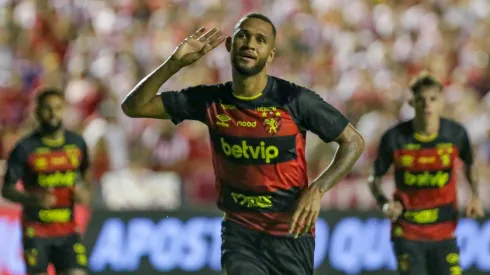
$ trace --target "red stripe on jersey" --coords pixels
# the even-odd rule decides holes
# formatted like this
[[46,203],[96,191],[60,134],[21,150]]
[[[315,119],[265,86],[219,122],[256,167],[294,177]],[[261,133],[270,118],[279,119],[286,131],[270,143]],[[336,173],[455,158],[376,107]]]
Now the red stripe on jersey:
[[[305,137],[300,131],[290,114],[284,109],[276,107],[258,107],[254,109],[240,109],[233,105],[226,106],[214,103],[208,107],[206,122],[210,129],[214,147],[213,154],[213,162],[218,190],[218,206],[225,195],[222,191],[222,184],[226,184],[244,192],[271,193],[278,190],[289,190],[293,188],[305,189],[308,185],[308,181],[305,154]],[[248,228],[267,232],[273,235],[288,235],[291,213],[264,211],[252,207],[248,213],[236,213],[242,211],[223,209],[229,219]],[[263,148],[274,148],[275,159],[266,159],[261,155]],[[282,197],[277,205],[292,205],[296,203],[295,199],[286,199]],[[283,143],[290,136],[293,142]],[[233,200],[227,197],[228,202]]]
[[81,150],[77,149],[71,149],[63,151],[56,151],[44,153],[33,153],[29,155],[28,160],[29,167],[35,172],[42,173],[47,173],[60,171],[73,170],[77,169],[80,165],[82,160],[82,155]]
[[[450,239],[454,238],[454,233],[456,229],[457,224],[457,220],[428,225],[417,225],[401,220],[392,224],[392,237],[402,237],[406,239],[413,240],[420,240],[437,241]],[[401,236],[397,236],[399,235],[396,230],[401,227],[402,229]]]
[[219,104],[212,104],[208,109],[207,113],[208,115],[206,124],[212,129],[219,130],[220,134],[241,137],[252,137],[256,138],[276,136],[286,136],[298,134],[299,130],[295,122],[289,113],[284,109],[273,107],[268,111],[235,109],[225,109]]
[[77,226],[75,222],[76,221],[72,221],[67,223],[48,223],[50,224],[35,222],[24,220],[22,222],[22,227],[25,234],[31,234],[32,229],[35,237],[55,237],[59,236],[68,235],[77,232]]
[[421,189],[412,189],[408,190],[396,189],[394,195],[394,199],[401,201],[405,208],[410,210],[423,209],[434,208],[439,206],[448,204],[452,203],[457,204],[456,175],[453,173],[447,185],[441,188]]
[[298,134],[296,144],[297,158],[286,162],[267,165],[242,165],[233,163],[227,160],[226,157],[216,154],[213,159],[215,172],[218,186],[222,182],[226,182],[231,184],[237,188],[245,188],[248,190],[256,192],[272,192],[278,189],[286,190],[294,187],[305,188],[308,186],[307,171],[306,172],[304,149],[304,139]]
[[[277,190],[287,190],[296,187],[303,189],[308,187],[308,183],[304,150],[305,146],[305,140],[301,134],[296,135],[296,146],[297,158],[287,162],[268,165],[241,165],[230,162],[223,155],[215,154],[213,159],[216,176],[216,182],[219,191],[223,181],[235,187],[257,192],[273,192]],[[270,234],[275,235],[289,235],[289,223],[292,213],[264,213],[260,212],[242,213],[238,214],[222,209],[232,221],[240,224],[245,227],[252,229],[266,231]],[[290,201],[291,205],[295,204],[295,201]],[[221,196],[221,192],[219,192],[218,196]],[[217,198],[219,204],[220,197]]]
[[454,161],[458,156],[458,147],[453,147],[451,148],[442,149],[434,148],[426,148],[414,150],[400,149],[395,150],[394,153],[395,167],[398,169],[402,169],[406,171],[416,172],[427,171],[437,171],[447,169],[453,166]]

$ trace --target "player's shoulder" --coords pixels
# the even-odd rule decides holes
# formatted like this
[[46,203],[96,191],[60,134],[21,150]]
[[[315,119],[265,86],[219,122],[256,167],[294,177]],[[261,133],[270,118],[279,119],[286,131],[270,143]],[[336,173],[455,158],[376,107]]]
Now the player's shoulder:
[[83,146],[85,146],[85,141],[82,135],[79,134],[71,130],[65,130],[65,143],[75,144]]
[[465,134],[466,134],[466,130],[464,126],[460,123],[454,120],[446,118],[441,118],[440,123],[440,131],[442,134],[444,136],[451,139],[452,138],[458,138]]
[[441,118],[440,123],[441,130],[442,129],[452,131],[465,131],[465,127],[460,123],[454,120],[446,118]]
[[225,82],[213,84],[202,84],[192,87],[195,87],[202,90],[206,90],[210,92],[211,93],[216,93],[218,94],[224,91],[229,91],[231,88],[232,82],[230,81],[226,82]]
[[18,140],[13,149],[14,152],[19,153],[25,153],[27,154],[32,151],[36,148],[40,146],[41,142],[41,137],[38,131],[32,131],[24,135]]
[[273,76],[269,76],[272,80],[272,89],[273,93],[272,94],[281,99],[290,103],[301,99],[308,98],[316,97],[320,98],[318,94],[311,90],[305,87],[301,86],[297,84],[281,78]]
[[194,94],[196,98],[203,100],[217,100],[221,98],[230,94],[232,90],[232,85],[231,81],[229,82],[220,83],[214,84],[202,84],[194,86],[189,87],[183,90]]
[[41,137],[38,131],[32,131],[28,133],[27,133],[21,137],[17,143],[17,144],[24,145],[28,145],[36,142],[41,140]]
[[384,136],[385,135],[393,136],[400,135],[412,134],[413,130],[413,128],[412,124],[413,120],[408,120],[404,121],[401,121],[395,124],[389,128],[384,132]]
[[273,90],[279,92],[284,95],[293,96],[295,97],[301,95],[301,94],[307,92],[305,93],[312,92],[312,91],[304,87],[297,84],[281,78],[274,76],[269,76],[272,80]]
[[406,121],[401,121],[395,124],[383,132],[382,136],[381,138],[382,142],[395,142],[401,138],[413,135],[413,128],[412,124],[413,120],[408,120]]

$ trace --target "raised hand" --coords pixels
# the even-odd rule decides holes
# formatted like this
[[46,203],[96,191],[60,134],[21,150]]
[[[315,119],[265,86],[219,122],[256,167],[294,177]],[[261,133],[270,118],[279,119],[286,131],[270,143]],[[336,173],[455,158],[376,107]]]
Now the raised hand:
[[182,42],[179,45],[173,53],[171,59],[179,62],[182,67],[187,66],[193,63],[210,51],[215,48],[224,41],[226,37],[222,34],[221,30],[214,28],[206,32],[205,33],[206,29],[203,27],[196,32],[187,38]]

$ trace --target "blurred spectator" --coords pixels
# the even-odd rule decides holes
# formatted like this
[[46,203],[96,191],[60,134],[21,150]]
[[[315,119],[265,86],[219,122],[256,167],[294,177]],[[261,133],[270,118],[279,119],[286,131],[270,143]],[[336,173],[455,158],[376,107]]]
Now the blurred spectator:
[[[142,138],[143,143],[151,153],[149,157],[150,161],[150,166],[155,170],[166,170],[177,171],[181,169],[183,163],[189,159],[190,148],[189,139],[176,131],[175,126],[169,121],[165,121],[148,127],[143,133]],[[178,171],[182,173],[186,171]]]

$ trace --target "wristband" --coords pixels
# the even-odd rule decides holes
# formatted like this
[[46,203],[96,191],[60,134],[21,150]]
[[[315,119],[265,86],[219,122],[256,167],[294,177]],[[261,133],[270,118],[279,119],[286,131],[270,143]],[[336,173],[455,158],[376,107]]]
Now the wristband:
[[381,208],[382,208],[382,212],[385,213],[387,212],[389,207],[389,203],[387,202],[383,204]]

